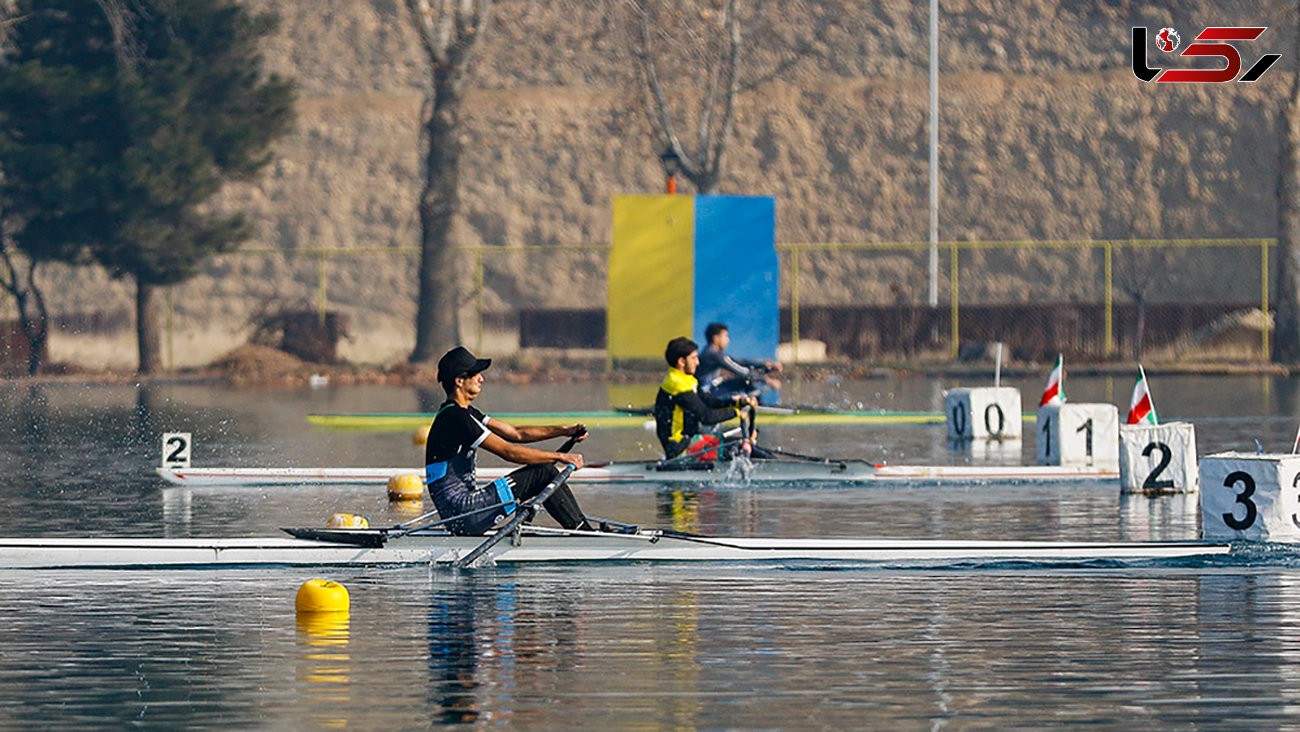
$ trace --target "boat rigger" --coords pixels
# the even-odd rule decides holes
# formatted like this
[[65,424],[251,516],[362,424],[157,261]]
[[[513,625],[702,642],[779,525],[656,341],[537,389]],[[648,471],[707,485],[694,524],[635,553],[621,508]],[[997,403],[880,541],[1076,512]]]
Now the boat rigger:
[[[485,560],[499,564],[547,562],[810,562],[884,564],[920,564],[1020,562],[1051,563],[1131,562],[1228,554],[1229,544],[1200,542],[1056,542],[919,540],[899,539],[711,537],[656,530],[622,534],[568,531],[526,526],[518,534],[496,544]],[[138,568],[454,564],[484,543],[484,536],[456,536],[440,531],[418,532],[378,541],[380,529],[292,529],[293,533],[315,538],[0,538],[0,570],[83,568]],[[367,540],[375,546],[358,546]]]

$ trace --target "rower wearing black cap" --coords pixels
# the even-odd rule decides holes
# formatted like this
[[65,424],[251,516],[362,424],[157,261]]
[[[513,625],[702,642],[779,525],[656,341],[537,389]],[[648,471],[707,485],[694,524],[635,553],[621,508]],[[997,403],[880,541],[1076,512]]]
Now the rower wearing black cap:
[[[482,372],[490,366],[491,359],[479,359],[462,346],[449,351],[439,360],[437,377],[448,397],[437,411],[430,429],[426,449],[426,475],[429,492],[440,515],[446,517],[473,514],[447,524],[450,530],[461,535],[482,535],[500,519],[515,510],[517,502],[536,496],[560,473],[554,463],[568,463],[580,468],[584,465],[582,454],[545,451],[520,445],[566,435],[585,440],[585,428],[582,424],[517,427],[489,417],[470,404],[482,391]],[[592,530],[568,485],[561,485],[543,505],[551,516],[565,529]],[[476,454],[480,446],[504,459],[524,466],[489,484],[480,487],[476,482]]]

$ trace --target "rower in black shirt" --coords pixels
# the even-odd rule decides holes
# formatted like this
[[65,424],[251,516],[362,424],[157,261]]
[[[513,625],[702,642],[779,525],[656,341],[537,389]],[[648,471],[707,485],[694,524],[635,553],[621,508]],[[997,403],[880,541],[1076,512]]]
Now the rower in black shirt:
[[780,381],[774,374],[783,371],[779,361],[758,361],[736,358],[725,352],[731,341],[728,328],[724,323],[712,322],[706,327],[705,334],[706,345],[699,355],[700,362],[696,373],[701,393],[712,396],[719,401],[727,399],[736,394],[747,394],[759,397],[761,404],[776,404],[779,400]]
[[[429,492],[440,515],[447,518],[497,506],[449,523],[448,528],[456,534],[481,535],[516,508],[516,502],[537,495],[559,474],[555,462],[584,467],[582,454],[551,452],[527,447],[520,444],[564,436],[586,437],[584,425],[517,427],[489,417],[470,404],[482,391],[482,372],[489,367],[491,360],[477,358],[462,346],[445,353],[438,363],[438,380],[448,397],[436,412],[426,444],[426,476]],[[569,487],[562,484],[543,505],[551,516],[565,529],[592,530]],[[526,465],[491,483],[481,486],[476,484],[476,454],[480,446],[508,461]]]
[[694,374],[699,363],[698,346],[688,338],[680,337],[669,341],[665,353],[665,359],[670,367],[657,393],[653,412],[656,423],[656,431],[667,458],[673,458],[685,452],[698,453],[705,459],[716,457],[717,449],[721,442],[716,435],[702,434],[701,427],[721,423],[738,416],[741,404],[756,407],[756,398],[738,394],[725,403],[701,397]]

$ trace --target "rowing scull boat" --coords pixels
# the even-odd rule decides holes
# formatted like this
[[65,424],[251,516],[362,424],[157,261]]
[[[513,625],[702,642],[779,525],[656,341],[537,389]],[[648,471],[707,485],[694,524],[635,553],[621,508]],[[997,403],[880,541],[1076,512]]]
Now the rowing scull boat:
[[[946,418],[944,413],[914,412],[835,411],[807,411],[791,410],[772,413],[760,413],[760,421],[766,426],[910,425],[943,424]],[[585,412],[511,413],[492,413],[491,416],[516,426],[525,426],[582,423],[589,428],[643,428],[649,420],[645,415],[614,411],[589,411]],[[398,432],[428,427],[434,415],[430,413],[362,413],[358,414],[309,414],[306,421],[317,426],[340,430],[379,431]]]
[[[628,562],[662,561],[749,562],[811,562],[924,565],[962,563],[1030,562],[1049,563],[1130,562],[1227,554],[1229,544],[1198,542],[1061,542],[880,539],[800,539],[737,537],[709,537],[648,530],[630,534],[577,532],[526,526],[515,538],[497,544],[488,558],[496,563],[619,561]],[[0,538],[0,569],[113,568],[396,565],[452,563],[483,543],[483,537],[454,536],[440,531],[418,532],[386,540],[378,546],[356,546],[357,533],[376,530],[333,530],[296,529],[291,532],[316,538]]]
[[[623,461],[585,468],[574,473],[570,479],[572,483],[631,484],[734,484],[773,483],[796,484],[826,483],[848,485],[884,482],[1016,482],[1114,480],[1118,478],[1117,468],[1097,466],[936,466],[876,465],[860,460],[829,460],[822,462],[752,459],[748,469],[728,461],[708,463],[667,463],[655,461]],[[421,468],[315,468],[191,467],[187,468],[156,468],[157,473],[171,484],[189,487],[215,487],[303,485],[384,485],[392,477],[409,474],[424,475]],[[479,466],[478,479],[488,481],[500,478],[514,468],[503,466]]]

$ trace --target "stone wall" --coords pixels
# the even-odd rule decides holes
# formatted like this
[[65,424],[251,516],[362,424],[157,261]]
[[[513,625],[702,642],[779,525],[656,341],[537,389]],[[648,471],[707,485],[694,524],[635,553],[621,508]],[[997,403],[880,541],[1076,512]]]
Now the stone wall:
[[[1032,0],[943,0],[941,7],[940,239],[979,240],[1268,237],[1275,234],[1279,107],[1288,93],[1295,64],[1295,12],[1282,2],[1163,2]],[[556,251],[554,247],[609,244],[611,196],[660,190],[659,148],[644,111],[640,81],[628,49],[628,4],[614,0],[497,0],[473,65],[464,123],[463,212],[456,235],[464,246],[519,247],[530,251],[487,256],[482,294],[475,290],[474,259],[466,256],[461,292],[498,315],[530,307],[586,309],[605,303],[604,256]],[[275,161],[258,183],[227,190],[221,203],[247,210],[258,227],[249,249],[358,248],[390,250],[329,261],[328,303],[352,324],[341,357],[369,363],[399,360],[413,346],[414,257],[393,250],[417,245],[418,125],[428,72],[401,0],[247,0],[248,7],[278,12],[283,25],[264,51],[268,68],[297,80],[301,95],[296,130],[277,146]],[[926,4],[905,0],[759,3],[761,15],[747,23],[745,83],[721,192],[777,196],[779,242],[925,241],[928,237],[928,20]],[[244,340],[253,314],[271,306],[313,306],[319,294],[315,258],[245,253],[221,257],[173,293],[175,366],[202,364]],[[1130,26],[1178,27],[1186,45],[1203,25],[1272,25],[1262,39],[1242,48],[1247,65],[1262,52],[1282,52],[1283,60],[1255,84],[1142,84],[1129,71]],[[928,275],[917,257],[877,257],[868,266],[831,256],[809,265],[819,294],[800,293],[809,304],[923,302]],[[1021,253],[962,297],[1018,302],[1028,280],[1065,302],[1096,299],[1075,274],[1082,261],[1041,266]],[[55,313],[130,323],[130,287],[95,272],[61,272],[48,278]],[[51,357],[95,366],[134,365],[133,331],[55,332]],[[700,76],[689,36],[671,28],[662,61],[674,98],[689,99]],[[1207,259],[1202,272],[1212,281],[1236,264]],[[472,304],[461,315],[466,330],[477,326]]]

